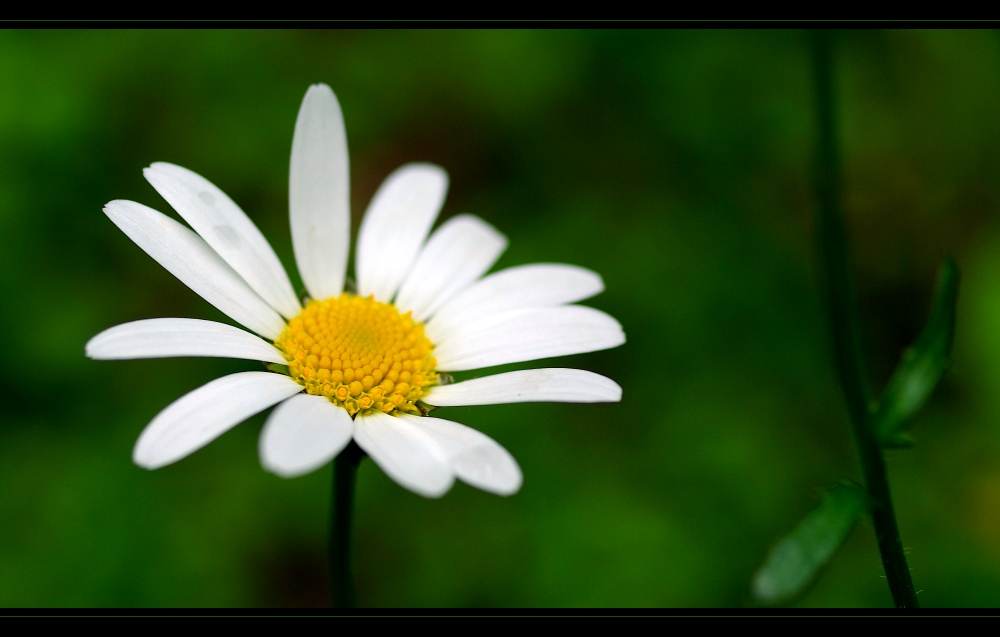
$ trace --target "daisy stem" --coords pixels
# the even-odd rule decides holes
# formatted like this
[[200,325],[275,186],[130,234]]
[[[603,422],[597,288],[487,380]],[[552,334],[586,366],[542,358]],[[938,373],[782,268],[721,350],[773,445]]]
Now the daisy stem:
[[842,169],[837,133],[833,69],[834,32],[816,29],[812,34],[819,142],[815,179],[818,208],[817,229],[822,261],[824,294],[832,332],[836,367],[847,405],[854,438],[871,507],[871,514],[887,580],[896,608],[919,608],[895,518],[883,455],[876,440],[869,412],[871,396],[861,356],[857,309],[852,282],[842,210]]
[[353,440],[349,444],[334,460],[333,475],[331,527],[329,539],[329,563],[332,606],[338,608],[354,608],[356,604],[356,594],[353,577],[352,558],[352,526],[354,493],[356,472],[364,453]]

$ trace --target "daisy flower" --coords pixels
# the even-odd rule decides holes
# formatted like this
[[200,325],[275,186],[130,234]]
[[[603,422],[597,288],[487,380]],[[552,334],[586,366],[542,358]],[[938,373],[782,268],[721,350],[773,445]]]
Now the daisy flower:
[[187,318],[158,318],[125,323],[99,333],[86,344],[86,355],[102,360],[190,356],[225,357],[264,361],[270,371],[247,371],[221,377],[188,393],[161,411],[140,434],[132,456],[138,466],[155,470],[187,456],[251,416],[277,404],[261,432],[259,451],[264,468],[286,478],[307,473],[329,462],[353,439],[387,475],[404,487],[429,498],[444,495],[457,478],[486,491],[508,496],[520,488],[523,476],[513,457],[492,438],[461,424],[427,415],[433,407],[550,401],[573,402],[619,402],[622,388],[608,378],[583,370],[554,368],[508,372],[449,384],[447,373],[606,349],[626,341],[619,322],[601,311],[574,304],[604,290],[599,275],[571,265],[539,264],[515,267],[485,275],[507,246],[507,238],[480,218],[466,213],[452,217],[431,232],[445,198],[449,178],[441,168],[428,164],[408,164],[393,172],[378,189],[363,218],[355,250],[356,293],[345,288],[350,232],[348,154],[342,112],[332,89],[322,83],[309,88],[300,108],[291,147],[289,210],[295,260],[308,295],[302,304],[269,242],[235,202],[208,180],[181,166],[157,162],[144,170],[144,176],[191,228],[143,204],[118,199],[104,206],[105,215],[144,251],[204,299],[255,334],[227,324]]

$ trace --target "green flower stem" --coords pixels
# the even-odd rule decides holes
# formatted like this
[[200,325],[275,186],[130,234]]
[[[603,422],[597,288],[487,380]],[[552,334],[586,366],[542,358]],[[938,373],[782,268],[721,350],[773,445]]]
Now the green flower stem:
[[904,553],[893,508],[884,459],[876,441],[869,413],[870,393],[861,357],[856,306],[848,257],[848,249],[842,214],[842,184],[841,165],[836,133],[836,118],[833,87],[833,32],[818,29],[812,33],[819,133],[819,149],[815,183],[818,200],[818,234],[823,268],[824,292],[831,325],[837,370],[846,401],[866,487],[871,503],[871,513],[888,584],[896,606],[900,608],[918,608],[918,603]]
[[334,460],[333,477],[331,527],[329,539],[329,564],[332,605],[336,608],[356,608],[356,594],[353,577],[352,559],[352,528],[353,506],[356,471],[365,454],[353,440]]

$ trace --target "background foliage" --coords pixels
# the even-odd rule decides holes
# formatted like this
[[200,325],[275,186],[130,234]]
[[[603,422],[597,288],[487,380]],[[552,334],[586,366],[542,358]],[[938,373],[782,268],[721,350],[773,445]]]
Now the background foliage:
[[[441,410],[440,414],[487,432],[514,453],[526,475],[522,492],[505,500],[459,484],[443,499],[430,502],[399,487],[367,461],[360,469],[356,536],[360,602],[371,606],[738,606],[747,602],[750,578],[771,545],[818,502],[814,487],[859,474],[833,372],[816,288],[809,170],[814,128],[807,42],[798,31],[484,31],[297,31],[0,31],[0,347],[7,359],[0,376],[0,606],[302,606],[326,604],[325,545],[331,467],[291,481],[266,474],[256,460],[260,415],[178,464],[150,473],[130,463],[131,446],[146,423],[169,402],[220,374],[260,367],[248,362],[204,359],[96,362],[82,356],[85,340],[108,326],[142,317],[183,316],[226,320],[138,249],[100,213],[109,199],[132,199],[169,211],[140,173],[157,159],[192,168],[225,189],[259,225],[289,269],[294,271],[287,217],[287,172],[294,118],[308,84],[326,81],[342,101],[351,153],[353,230],[379,181],[402,162],[433,161],[447,168],[453,181],[443,216],[474,211],[512,240],[498,267],[541,261],[577,263],[602,273],[608,290],[588,303],[619,318],[629,339],[620,349],[552,361],[605,373],[624,386],[624,401],[615,405],[519,405]],[[846,33],[839,70],[849,217],[868,365],[878,389],[926,319],[936,265],[948,251],[963,270],[953,367],[914,426],[915,449],[887,456],[903,540],[924,606],[994,606],[1000,603],[1000,47],[996,34],[970,31]],[[891,604],[870,525],[862,524],[800,606],[886,606]]]

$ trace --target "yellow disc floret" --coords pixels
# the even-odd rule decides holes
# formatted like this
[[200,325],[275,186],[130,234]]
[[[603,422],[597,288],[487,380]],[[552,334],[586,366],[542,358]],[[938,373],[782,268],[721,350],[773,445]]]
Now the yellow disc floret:
[[335,404],[344,408],[353,416],[365,410],[377,410],[391,414],[405,413],[421,414],[416,403],[430,386],[437,384],[436,361],[432,355],[433,345],[425,335],[423,324],[413,319],[410,312],[402,314],[394,305],[346,293],[321,301],[310,301],[298,316],[290,321],[275,343],[287,359],[291,377],[304,386],[309,394],[325,396]]

